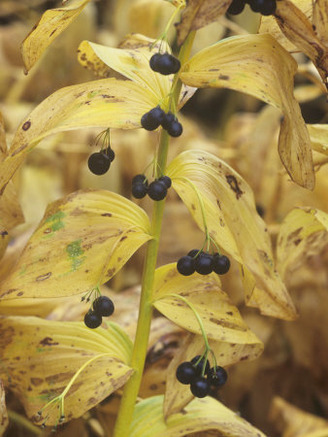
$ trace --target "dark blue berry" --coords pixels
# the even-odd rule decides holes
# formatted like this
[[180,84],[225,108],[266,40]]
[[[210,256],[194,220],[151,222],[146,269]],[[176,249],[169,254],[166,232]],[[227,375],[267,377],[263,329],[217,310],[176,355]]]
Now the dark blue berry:
[[195,397],[202,398],[208,395],[210,391],[210,385],[208,381],[205,377],[197,377],[191,382],[190,387],[192,393]]
[[205,253],[200,253],[198,257],[195,260],[195,269],[199,274],[206,275],[212,272],[213,270],[213,256],[209,254]]
[[109,157],[111,163],[115,158],[115,153],[109,146],[105,151],[104,149],[104,154],[105,152],[108,157]]
[[114,310],[114,305],[111,299],[106,296],[99,296],[93,303],[93,309],[95,313],[101,317],[102,316],[110,316],[113,314]]
[[166,113],[161,123],[163,129],[168,130],[172,122],[176,121],[176,116],[171,112],[167,112],[169,113]]
[[253,1],[249,4],[254,12],[260,12],[261,14],[266,16],[274,14],[276,9],[276,0],[251,0]]
[[193,366],[191,362],[183,362],[183,363],[179,365],[176,371],[176,374],[177,380],[183,384],[190,384],[194,379],[197,376],[195,367]]
[[[191,361],[195,368],[197,373],[197,376],[201,376],[203,372],[204,362],[204,356],[200,361],[198,360],[202,357],[200,355],[196,355]],[[204,374],[206,375],[210,369],[210,364],[208,360],[206,360],[205,369]]]
[[193,258],[195,258],[197,255],[198,254],[200,253],[199,249],[194,249],[190,251],[189,251],[187,255]]
[[160,59],[162,55],[160,53],[156,53],[151,57],[149,62],[150,66],[150,67],[153,71],[157,72],[159,71],[158,68],[157,64],[159,59]]
[[221,255],[217,253],[213,255],[213,271],[218,274],[221,275],[225,274],[229,271],[230,267],[230,262],[229,258],[224,255]]
[[102,175],[106,173],[109,170],[111,162],[110,159],[106,153],[102,152],[96,152],[92,154],[91,154],[88,159],[88,166],[90,171],[94,174],[98,175]]
[[181,66],[180,61],[172,55],[168,53],[163,53],[160,57],[156,57],[155,62],[153,62],[153,64],[156,69],[155,71],[156,71],[164,75],[166,75],[173,74],[178,72]]
[[168,190],[171,187],[172,183],[171,178],[167,176],[161,176],[158,180],[164,183]]
[[195,263],[194,259],[187,255],[188,256],[184,256],[178,260],[177,265],[177,269],[179,273],[185,276],[189,276],[192,275],[195,271]]
[[85,315],[84,320],[85,325],[89,328],[94,329],[100,326],[102,322],[102,317],[98,315],[98,314],[91,310]]
[[158,106],[143,115],[141,119],[141,124],[143,128],[150,131],[154,130],[160,126],[163,119],[164,119],[165,113],[159,106]]
[[167,129],[168,134],[173,137],[178,137],[182,134],[183,130],[182,124],[176,120],[174,120],[169,126]]
[[209,370],[208,375],[208,380],[210,384],[216,387],[220,387],[224,385],[228,379],[228,375],[226,371],[223,367],[217,366],[216,368],[214,367]]
[[148,194],[151,199],[157,201],[163,200],[166,196],[167,192],[167,188],[165,184],[159,180],[155,180],[149,185],[148,190]]
[[243,10],[245,5],[245,1],[243,0],[233,0],[228,9],[227,12],[232,15],[236,15],[240,14]]
[[147,177],[143,174],[139,174],[135,176],[134,176],[132,180],[132,185],[136,183],[141,183],[147,186],[148,186],[148,182]]
[[138,182],[132,185],[132,194],[135,198],[140,199],[145,197],[148,191],[148,187],[147,185],[140,182]]

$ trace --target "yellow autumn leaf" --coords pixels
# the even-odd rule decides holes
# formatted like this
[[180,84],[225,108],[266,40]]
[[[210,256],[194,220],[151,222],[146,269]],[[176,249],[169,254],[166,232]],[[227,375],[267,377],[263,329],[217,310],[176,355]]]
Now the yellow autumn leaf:
[[0,342],[0,355],[1,359],[0,374],[4,382],[21,400],[28,416],[33,420],[42,423],[45,419],[47,425],[55,425],[60,415],[59,404],[54,403],[43,411],[40,418],[37,414],[47,403],[61,394],[71,381],[68,391],[64,398],[65,418],[69,420],[82,415],[124,384],[132,373],[132,369],[128,365],[132,349],[132,342],[118,325],[109,322],[102,328],[92,330],[84,326],[83,322],[60,322],[48,321],[34,317],[0,317],[0,324],[1,337]]
[[71,86],[60,89],[51,95],[41,103],[26,117],[17,130],[5,160],[0,163],[0,193],[31,150],[45,137],[59,132],[87,127],[95,127],[129,129],[140,127],[140,122],[142,115],[157,104],[156,98],[152,100],[152,96],[137,84],[130,81],[121,81],[111,78]]
[[328,214],[315,208],[295,208],[286,217],[281,225],[277,241],[277,267],[282,277],[286,277],[288,273],[301,265],[305,255],[318,254],[328,243]]
[[[179,412],[192,400],[193,396],[190,390],[190,387],[182,384],[176,379],[176,368],[183,362],[190,361],[193,357],[204,354],[204,340],[202,336],[190,334],[189,335],[183,345],[175,355],[168,368],[167,373],[166,387],[163,410],[165,418],[169,417],[171,414]],[[215,355],[218,365],[225,367],[236,363],[240,361],[250,361],[259,357],[263,350],[263,345],[259,339],[257,343],[234,343],[209,340],[209,344]],[[208,358],[213,366],[212,356],[209,353]],[[227,383],[229,385],[229,378]]]
[[315,181],[309,135],[298,104],[293,95],[293,78],[297,70],[297,63],[289,54],[271,35],[264,35],[245,35],[228,38],[201,51],[192,57],[182,68],[180,75],[181,80],[188,85],[201,88],[207,87],[220,88],[227,88],[247,93],[281,110],[283,115],[280,131],[278,148],[281,159],[287,171],[293,180],[300,185],[313,190]]
[[193,333],[200,334],[202,333],[194,313],[184,300],[190,302],[202,320],[204,328],[208,338],[213,340],[234,343],[262,345],[260,340],[252,333],[244,322],[238,310],[230,301],[229,297],[221,288],[221,282],[218,275],[214,273],[205,276],[195,273],[190,277],[186,277],[177,272],[176,263],[163,266],[157,269],[155,275],[155,282],[153,296],[153,304],[156,309],[176,324]]
[[186,7],[183,11],[180,22],[176,24],[178,45],[182,44],[191,31],[197,30],[217,20],[221,16],[225,14],[232,0],[189,0]]
[[151,238],[149,219],[145,212],[134,203],[117,194],[106,191],[89,190],[75,192],[49,206],[41,223],[30,239],[22,254],[14,268],[1,284],[1,297],[7,299],[22,297],[59,297],[85,292],[109,280],[126,262],[139,247]]
[[313,17],[312,21],[315,29],[316,34],[321,42],[327,47],[328,45],[328,37],[327,33],[328,19],[328,5],[326,0],[316,0],[313,5]]
[[23,42],[21,47],[21,51],[26,71],[27,73],[42,55],[47,48],[53,41],[58,36],[74,21],[90,1],[91,0],[70,0],[69,4],[66,6],[54,9],[50,9],[44,12],[39,22],[34,26],[32,30],[27,36]]
[[284,437],[327,437],[328,433],[328,421],[304,411],[287,402],[283,399],[277,396],[273,400],[270,410],[270,420],[275,424],[277,429],[281,432]]
[[308,124],[307,127],[309,132],[312,145],[312,149],[320,153],[327,155],[328,153],[328,125],[326,124]]
[[171,415],[165,422],[163,415],[163,396],[154,396],[139,402],[136,406],[130,432],[129,437],[175,437],[179,435],[183,436],[192,433],[211,431],[211,435],[223,437],[238,437],[242,436],[257,437],[265,437],[265,435],[235,413],[213,398],[209,397],[201,399],[195,399],[180,413]]
[[[270,239],[264,221],[257,215],[253,194],[251,189],[241,176],[223,161],[211,154],[204,151],[192,150],[182,153],[172,161],[167,170],[167,174],[172,178],[173,186],[191,213],[199,227],[204,231],[204,222],[202,217],[200,199],[202,199],[207,225],[211,238],[241,264],[247,305],[258,307],[263,314],[289,320],[295,318],[296,312],[290,297],[279,275],[275,269]],[[222,231],[225,227],[229,229],[231,241],[227,244],[225,236],[222,239]]]
[[8,425],[8,417],[5,400],[5,390],[3,384],[3,383],[0,379],[0,437],[2,437]]

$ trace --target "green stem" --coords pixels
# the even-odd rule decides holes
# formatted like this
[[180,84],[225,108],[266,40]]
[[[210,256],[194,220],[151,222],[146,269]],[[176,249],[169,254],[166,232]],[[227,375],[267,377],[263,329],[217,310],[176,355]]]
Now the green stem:
[[[130,429],[134,410],[141,382],[146,357],[152,314],[152,297],[160,236],[165,202],[165,198],[164,200],[153,203],[153,209],[151,227],[151,232],[153,239],[149,241],[146,254],[143,275],[137,327],[136,335],[130,365],[134,370],[134,372],[124,388],[123,394],[120,407],[114,429],[113,437],[129,437]],[[165,174],[169,142],[169,135],[165,130],[161,130],[160,142],[157,157],[157,162],[162,174]],[[181,63],[185,62],[189,58],[191,47],[196,33],[192,31],[181,48],[179,56]],[[182,85],[177,73],[174,78],[172,86],[172,92],[170,98],[176,105],[179,98]]]

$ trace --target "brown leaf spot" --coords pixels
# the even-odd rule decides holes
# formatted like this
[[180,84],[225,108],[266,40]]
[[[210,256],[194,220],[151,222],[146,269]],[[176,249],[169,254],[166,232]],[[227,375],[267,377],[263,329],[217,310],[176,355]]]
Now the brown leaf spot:
[[30,380],[32,385],[37,386],[41,385],[43,383],[43,379],[41,378],[31,378],[31,380]]
[[54,342],[52,338],[50,337],[45,337],[45,338],[41,340],[39,344],[43,346],[51,346],[60,344],[58,342]]
[[220,74],[219,77],[220,80],[228,80],[231,78],[227,75],[224,75]]
[[126,239],[127,238],[126,234],[124,237],[123,235],[120,239],[120,241],[122,241]]
[[231,188],[236,194],[236,198],[239,199],[243,193],[243,192],[240,188],[237,181],[236,177],[233,175],[226,175],[226,179]]
[[27,147],[27,144],[24,144],[18,148],[13,152],[12,152],[10,156],[12,157],[18,154]]
[[40,282],[45,280],[51,277],[52,273],[53,272],[48,272],[48,273],[41,275],[39,275],[36,279],[36,281]]
[[112,217],[112,213],[105,213],[101,214],[101,216],[108,217]]
[[30,121],[26,121],[23,125],[22,128],[25,132],[26,131],[30,128],[31,124],[31,123]]
[[0,232],[1,237],[4,238],[7,234],[8,236],[8,232],[7,231],[4,231]]

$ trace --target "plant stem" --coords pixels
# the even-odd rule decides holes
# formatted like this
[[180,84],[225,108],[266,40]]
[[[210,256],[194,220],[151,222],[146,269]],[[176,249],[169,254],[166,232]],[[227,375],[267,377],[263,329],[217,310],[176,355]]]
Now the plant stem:
[[[120,407],[114,429],[113,437],[128,437],[130,432],[130,427],[132,420],[134,409],[140,386],[146,357],[152,314],[152,297],[160,236],[165,202],[165,200],[154,202],[151,225],[151,232],[153,239],[149,241],[145,259],[140,300],[138,321],[136,335],[130,365],[134,370],[134,372],[124,388],[123,394]],[[157,156],[157,162],[162,174],[165,174],[169,142],[169,134],[162,128]],[[182,63],[189,58],[191,48],[195,33],[193,32],[186,40],[180,51],[179,58]],[[178,101],[182,84],[177,74],[173,80],[171,98],[173,103],[176,105]]]
[[41,429],[33,425],[28,419],[23,416],[12,410],[8,410],[8,416],[10,420],[11,421],[15,423],[20,427],[25,429],[32,433],[36,436],[40,436],[43,432]]

